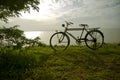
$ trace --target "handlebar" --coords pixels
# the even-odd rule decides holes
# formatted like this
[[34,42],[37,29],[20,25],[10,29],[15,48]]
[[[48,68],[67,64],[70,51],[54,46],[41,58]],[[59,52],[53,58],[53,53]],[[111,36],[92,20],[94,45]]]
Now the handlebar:
[[[67,28],[69,25],[73,24],[73,22],[69,22],[65,21],[66,25]],[[63,27],[65,27],[65,24],[62,24]]]
[[67,26],[73,24],[73,22],[69,22],[65,21],[67,25]]

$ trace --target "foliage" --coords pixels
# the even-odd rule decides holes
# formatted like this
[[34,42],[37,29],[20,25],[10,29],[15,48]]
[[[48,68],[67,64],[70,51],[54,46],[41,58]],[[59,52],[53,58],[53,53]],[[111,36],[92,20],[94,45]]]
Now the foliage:
[[25,45],[32,46],[46,46],[46,44],[45,44],[40,41],[41,39],[38,37],[37,37],[33,39],[26,39],[25,42],[26,40]]
[[16,47],[14,48],[20,48],[26,45],[31,46],[46,46],[43,42],[42,44],[39,37],[37,37],[34,39],[27,39],[24,35],[24,31],[21,30],[17,28],[18,26],[17,25],[9,28],[5,28],[7,27],[0,28],[0,47],[9,46],[9,47],[14,46]]
[[66,51],[62,52],[54,52],[49,46],[43,47],[32,47],[19,49],[15,50],[11,48],[1,48],[0,51],[0,80],[119,80],[120,78],[120,46],[116,44],[105,44],[101,49],[93,51],[84,46],[80,48],[81,47],[75,46],[70,46]]
[[20,11],[21,12],[22,11],[26,12],[30,12],[30,8],[33,8],[31,9],[39,11],[38,4],[39,4],[39,0],[0,0],[0,20],[2,20],[6,22],[8,17],[16,17],[17,15],[17,17],[21,15]]
[[[1,39],[1,43],[3,43],[4,46],[4,42],[5,42],[9,43],[6,45],[10,46],[13,45],[17,45],[22,46],[22,38],[24,38],[23,33],[23,31],[16,28],[19,27],[17,25],[9,28],[5,28],[7,27],[0,28],[0,34],[1,38],[0,39]],[[1,46],[2,46],[3,45],[1,45]]]

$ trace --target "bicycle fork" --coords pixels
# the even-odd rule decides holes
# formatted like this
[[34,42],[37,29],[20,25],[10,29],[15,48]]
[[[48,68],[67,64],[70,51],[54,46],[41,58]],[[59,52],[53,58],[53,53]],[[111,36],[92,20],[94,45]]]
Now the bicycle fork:
[[63,42],[65,35],[58,35],[57,33],[57,39],[58,43],[65,43]]

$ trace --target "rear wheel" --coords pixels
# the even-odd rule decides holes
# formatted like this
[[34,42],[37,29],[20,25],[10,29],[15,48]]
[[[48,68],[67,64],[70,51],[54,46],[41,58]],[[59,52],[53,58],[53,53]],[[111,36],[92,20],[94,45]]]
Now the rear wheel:
[[94,50],[99,48],[103,45],[104,41],[104,36],[102,32],[98,30],[93,30],[89,32],[88,32],[85,37],[85,42],[87,47],[89,47],[89,48]]
[[64,33],[62,32],[58,32],[56,33],[55,33],[51,36],[50,41],[50,45],[53,50],[58,51],[58,50],[61,51],[66,50],[69,45],[70,41],[69,37]]

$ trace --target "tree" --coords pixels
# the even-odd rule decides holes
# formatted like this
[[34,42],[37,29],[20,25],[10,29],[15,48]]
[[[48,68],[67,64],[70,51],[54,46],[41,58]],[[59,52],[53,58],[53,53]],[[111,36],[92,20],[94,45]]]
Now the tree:
[[46,46],[46,44],[42,43],[40,37],[37,37],[33,39],[29,39],[25,37],[24,33],[25,32],[17,28],[19,26],[17,25],[12,27],[7,28],[3,26],[4,27],[0,27],[0,47],[4,47],[9,46],[7,47],[21,48],[24,46],[26,47],[27,46]]
[[40,0],[0,0],[0,20],[7,22],[9,20],[6,18],[11,17],[18,17],[22,14],[19,12],[23,11],[26,12],[30,12],[30,8],[33,8],[31,9],[39,11],[39,7],[38,6],[40,2],[38,1]]
[[[22,45],[24,34],[23,36],[23,31],[16,28],[19,26],[14,26],[9,28],[2,27],[4,28],[0,28],[0,37],[1,35],[0,39],[1,41],[0,42],[4,44],[6,41],[8,47],[9,46],[15,45],[21,47],[22,47],[23,43]],[[1,45],[2,45],[2,44],[1,43]]]

